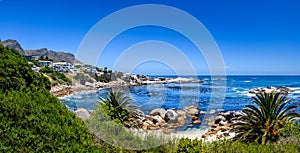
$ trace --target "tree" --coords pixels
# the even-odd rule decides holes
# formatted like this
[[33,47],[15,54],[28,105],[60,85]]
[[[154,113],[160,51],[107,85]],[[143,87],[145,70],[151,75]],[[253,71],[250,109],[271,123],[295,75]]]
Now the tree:
[[270,142],[276,142],[282,134],[281,132],[282,128],[290,122],[298,119],[299,115],[298,113],[290,111],[298,106],[292,105],[288,105],[292,99],[286,99],[286,94],[277,93],[271,92],[273,93],[268,93],[262,92],[264,93],[257,94],[257,96],[253,98],[253,102],[258,106],[252,105],[246,105],[246,108],[242,111],[246,114],[237,119],[239,120],[234,125],[234,130],[237,134],[235,138],[245,142],[257,142],[263,144]]
[[129,107],[129,105],[133,100],[125,94],[125,93],[118,90],[116,91],[111,90],[110,92],[109,90],[107,97],[105,98],[100,97],[98,98],[102,101],[100,103],[104,110],[111,118],[113,120],[118,123],[122,123],[122,124],[130,118]]

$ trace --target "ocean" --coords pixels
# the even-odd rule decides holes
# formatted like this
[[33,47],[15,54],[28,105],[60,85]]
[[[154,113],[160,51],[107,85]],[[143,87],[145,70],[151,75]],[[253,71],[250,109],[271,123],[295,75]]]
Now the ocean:
[[[210,76],[197,76],[200,79],[205,81],[202,83],[179,83],[159,84],[140,86],[132,87],[127,90],[130,97],[134,100],[132,104],[137,105],[140,110],[147,114],[152,110],[156,108],[163,108],[167,109],[172,108],[179,109],[183,109],[187,106],[194,105],[198,106],[200,110],[208,112],[211,111],[215,112],[226,111],[236,111],[241,110],[248,104],[253,104],[252,99],[247,93],[250,89],[261,87],[267,87],[271,86],[276,87],[280,87],[284,86],[296,90],[287,96],[292,99],[291,103],[300,106],[297,102],[300,102],[300,76],[227,76],[225,80],[212,80]],[[105,98],[107,89],[101,89],[97,91],[84,91],[63,97],[59,98],[64,102],[61,102],[71,110],[75,110],[78,108],[85,108],[91,110],[95,109],[95,105],[99,100],[99,96]],[[225,95],[217,95],[218,98],[211,99],[212,93],[212,89],[218,93],[219,88],[221,90],[226,90]],[[159,77],[174,78],[178,76],[149,76],[152,77]],[[295,111],[300,113],[300,108],[296,108]],[[221,85],[217,83],[222,81]],[[223,83],[227,83],[225,87]]]

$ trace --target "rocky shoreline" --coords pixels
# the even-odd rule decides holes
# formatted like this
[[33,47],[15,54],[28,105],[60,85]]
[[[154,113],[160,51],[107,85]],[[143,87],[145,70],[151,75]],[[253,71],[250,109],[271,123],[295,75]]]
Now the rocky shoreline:
[[[148,114],[146,114],[140,110],[136,109],[133,116],[125,123],[125,127],[134,131],[141,131],[145,132],[150,131],[162,132],[165,134],[171,135],[180,138],[198,139],[207,142],[217,141],[227,139],[231,139],[236,136],[232,130],[237,118],[245,114],[241,111],[231,111],[225,112],[220,109],[218,110],[212,110],[204,111],[200,110],[196,105],[190,105],[192,106],[187,106],[183,109],[170,109],[158,108],[154,109]],[[259,88],[251,89],[249,93],[257,94],[263,92],[278,92],[284,94],[289,93],[294,91],[286,87],[268,87],[266,88]],[[85,119],[89,117],[92,112],[81,108],[74,112],[81,118]],[[197,126],[206,127],[205,130],[201,130],[198,128],[194,128],[195,124]],[[204,121],[199,119],[204,117]],[[193,129],[191,130],[184,131],[187,129]],[[207,115],[207,117],[203,116]]]
[[[235,133],[231,131],[233,127],[234,120],[244,114],[240,111],[219,112],[211,111],[205,112],[198,109],[198,107],[193,105],[177,110],[173,109],[168,109],[160,108],[154,109],[148,114],[144,114],[141,110],[136,110],[134,115],[125,123],[125,127],[134,131],[149,132],[147,131],[158,132],[162,132],[162,133],[180,138],[184,138],[197,139],[209,142],[233,138],[235,135]],[[89,111],[83,108],[80,108],[74,112],[83,120],[88,118],[92,113],[92,111]],[[181,130],[185,127],[192,127],[195,125],[199,125],[207,127],[206,130],[201,130],[197,128],[190,128],[195,130],[190,132]],[[205,121],[201,121],[200,118],[201,115],[211,115]],[[213,112],[213,114],[210,113]]]
[[57,97],[61,97],[72,94],[75,92],[79,91],[88,90],[97,90],[97,88],[89,86],[74,86],[63,85],[59,86],[55,86],[51,88],[50,93],[51,93],[55,96]]
[[57,97],[61,97],[72,94],[76,91],[89,90],[96,90],[100,88],[105,88],[124,87],[130,87],[144,85],[158,84],[177,83],[200,83],[205,81],[201,80],[200,80],[192,78],[183,78],[179,77],[177,78],[149,78],[145,80],[141,80],[137,78],[133,78],[129,83],[124,81],[121,79],[117,79],[117,81],[113,81],[106,83],[102,82],[86,83],[86,85],[57,85],[52,87],[50,91],[53,95]]

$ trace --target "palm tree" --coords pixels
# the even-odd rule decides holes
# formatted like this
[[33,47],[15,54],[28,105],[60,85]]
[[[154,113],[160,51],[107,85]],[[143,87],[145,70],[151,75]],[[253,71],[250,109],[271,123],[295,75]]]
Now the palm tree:
[[291,110],[298,106],[292,105],[288,105],[292,99],[287,99],[285,94],[277,93],[271,92],[273,93],[268,93],[262,92],[264,93],[257,94],[256,97],[253,97],[253,102],[258,106],[250,105],[246,105],[246,108],[242,110],[245,114],[237,119],[237,121],[234,125],[234,132],[236,132],[236,140],[238,139],[245,142],[257,142],[262,144],[266,144],[268,142],[273,142],[277,141],[280,136],[282,135],[281,131],[284,126],[289,122],[299,119],[299,114]]
[[126,93],[119,91],[121,90],[117,90],[115,91],[111,90],[110,92],[109,90],[107,97],[105,98],[99,97],[100,101],[101,100],[100,104],[101,104],[105,111],[114,121],[119,122],[123,124],[130,116],[129,110],[130,106],[130,104],[133,100],[129,97],[126,94]]

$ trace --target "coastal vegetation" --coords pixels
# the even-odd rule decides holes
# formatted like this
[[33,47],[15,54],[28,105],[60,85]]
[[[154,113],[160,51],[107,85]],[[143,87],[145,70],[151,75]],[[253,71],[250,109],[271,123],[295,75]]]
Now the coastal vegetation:
[[124,92],[111,90],[111,91],[108,92],[108,96],[105,98],[99,97],[101,101],[100,103],[106,114],[108,114],[111,118],[111,119],[117,123],[119,123],[124,124],[131,116],[129,109],[129,107],[128,107],[133,100],[129,97]]
[[[298,115],[291,110],[296,106],[290,105],[285,95],[275,93],[258,95],[254,100],[255,105],[249,105],[243,110],[246,115],[240,118],[240,128],[236,128],[237,132],[241,133],[241,139],[229,140],[222,140],[209,143],[201,140],[192,140],[187,138],[177,139],[171,139],[168,135],[158,136],[154,134],[143,135],[139,135],[135,130],[124,127],[127,121],[135,115],[130,104],[132,100],[124,93],[117,91],[110,91],[107,97],[101,98],[98,107],[92,112],[90,117],[84,120],[79,119],[75,114],[62,105],[58,99],[50,94],[51,83],[45,75],[33,71],[27,60],[15,50],[6,48],[0,45],[0,152],[208,152],[300,152],[300,125],[291,121]],[[51,69],[43,69],[42,72],[48,74],[54,73]]]
[[0,152],[67,152],[71,151],[80,152],[91,152],[95,149],[92,145],[92,137],[84,123],[71,112],[55,97],[49,93],[50,83],[48,79],[41,74],[34,72],[31,68],[26,59],[15,50],[6,48],[0,45],[0,120]]
[[59,84],[66,84],[68,85],[72,83],[71,81],[64,73],[53,70],[53,68],[46,66],[42,68],[41,68],[39,72],[40,72],[47,76],[47,78],[48,76],[51,83],[51,87],[52,86]]
[[237,123],[235,124],[234,131],[237,133],[236,138],[244,142],[257,142],[261,144],[265,144],[269,142],[275,142],[279,139],[282,134],[281,130],[285,126],[298,118],[299,120],[299,114],[291,110],[298,106],[292,105],[288,105],[292,99],[286,99],[286,95],[284,94],[272,92],[268,93],[264,92],[259,94],[255,97],[253,97],[253,102],[258,106],[252,105],[246,105],[246,108],[242,111],[246,114],[239,118]]

